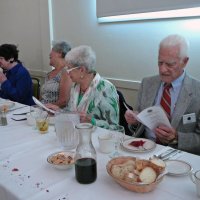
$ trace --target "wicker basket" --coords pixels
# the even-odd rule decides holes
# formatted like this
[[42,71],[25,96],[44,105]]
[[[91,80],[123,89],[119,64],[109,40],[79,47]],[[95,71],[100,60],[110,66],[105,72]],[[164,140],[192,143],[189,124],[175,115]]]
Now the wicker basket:
[[164,176],[159,177],[161,178],[156,179],[156,181],[152,183],[148,184],[136,182],[130,182],[123,180],[122,180],[118,178],[113,176],[111,172],[111,169],[112,165],[117,164],[122,164],[127,161],[130,160],[134,160],[135,162],[136,158],[134,157],[116,157],[118,158],[114,158],[107,163],[106,168],[109,175],[119,184],[123,187],[131,191],[137,192],[140,193],[146,193],[154,190],[158,184],[162,181]]

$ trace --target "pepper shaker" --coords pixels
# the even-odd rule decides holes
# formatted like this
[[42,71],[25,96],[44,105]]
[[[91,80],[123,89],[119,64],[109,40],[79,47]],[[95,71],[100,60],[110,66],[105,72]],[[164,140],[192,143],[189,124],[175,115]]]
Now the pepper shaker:
[[7,120],[6,113],[3,109],[1,112],[0,110],[0,125],[2,126],[6,126],[7,124]]

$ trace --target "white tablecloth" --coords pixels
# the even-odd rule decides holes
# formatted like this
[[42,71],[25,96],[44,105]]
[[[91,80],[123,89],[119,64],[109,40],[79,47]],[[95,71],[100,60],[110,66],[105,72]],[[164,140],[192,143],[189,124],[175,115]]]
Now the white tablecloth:
[[[97,179],[94,183],[85,185],[78,183],[75,178],[75,172],[74,167],[67,170],[59,170],[54,168],[47,163],[47,156],[52,153],[61,150],[57,141],[56,138],[54,126],[50,126],[50,131],[46,134],[40,134],[32,127],[27,125],[26,121],[14,121],[9,117],[13,117],[13,113],[27,110],[27,107],[10,112],[7,116],[8,118],[8,126],[0,126],[0,200],[77,200],[118,200],[127,199],[125,200],[141,199],[156,200],[160,199],[165,200],[179,200],[198,199],[196,193],[195,185],[191,181],[188,176],[179,177],[171,176],[166,176],[162,182],[158,186],[155,190],[149,193],[134,193],[123,188],[112,180],[112,178],[107,174],[106,165],[109,160],[108,154],[104,154],[99,151],[97,136],[106,130],[99,128],[97,128],[93,134],[93,143],[96,149],[97,155],[97,170],[98,175]],[[192,166],[194,170],[200,169],[200,157],[185,152],[179,159],[189,162]],[[133,153],[122,151],[123,155],[129,155],[144,158],[148,158],[163,148],[162,146],[158,145],[153,151],[145,153]]]

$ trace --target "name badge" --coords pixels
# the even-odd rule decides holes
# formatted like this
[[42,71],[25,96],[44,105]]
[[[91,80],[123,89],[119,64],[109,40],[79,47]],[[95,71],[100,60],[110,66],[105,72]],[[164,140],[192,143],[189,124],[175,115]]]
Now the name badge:
[[189,114],[183,115],[183,124],[187,124],[196,122],[196,114],[195,113],[191,113]]

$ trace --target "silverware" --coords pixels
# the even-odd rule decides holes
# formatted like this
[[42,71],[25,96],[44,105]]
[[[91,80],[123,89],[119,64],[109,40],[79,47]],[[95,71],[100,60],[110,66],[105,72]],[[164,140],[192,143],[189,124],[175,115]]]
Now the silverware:
[[163,161],[171,159],[173,157],[179,153],[183,152],[180,150],[175,150],[177,151],[173,152],[169,155],[163,159]]
[[174,153],[175,152],[179,150],[176,149],[168,149],[168,150],[158,155],[154,155],[154,157],[161,159],[164,159]]
[[27,113],[31,113],[29,112],[25,112],[23,113],[15,113],[12,115],[26,115]]
[[27,120],[27,118],[17,119],[11,118],[12,120],[17,121],[22,121]]

